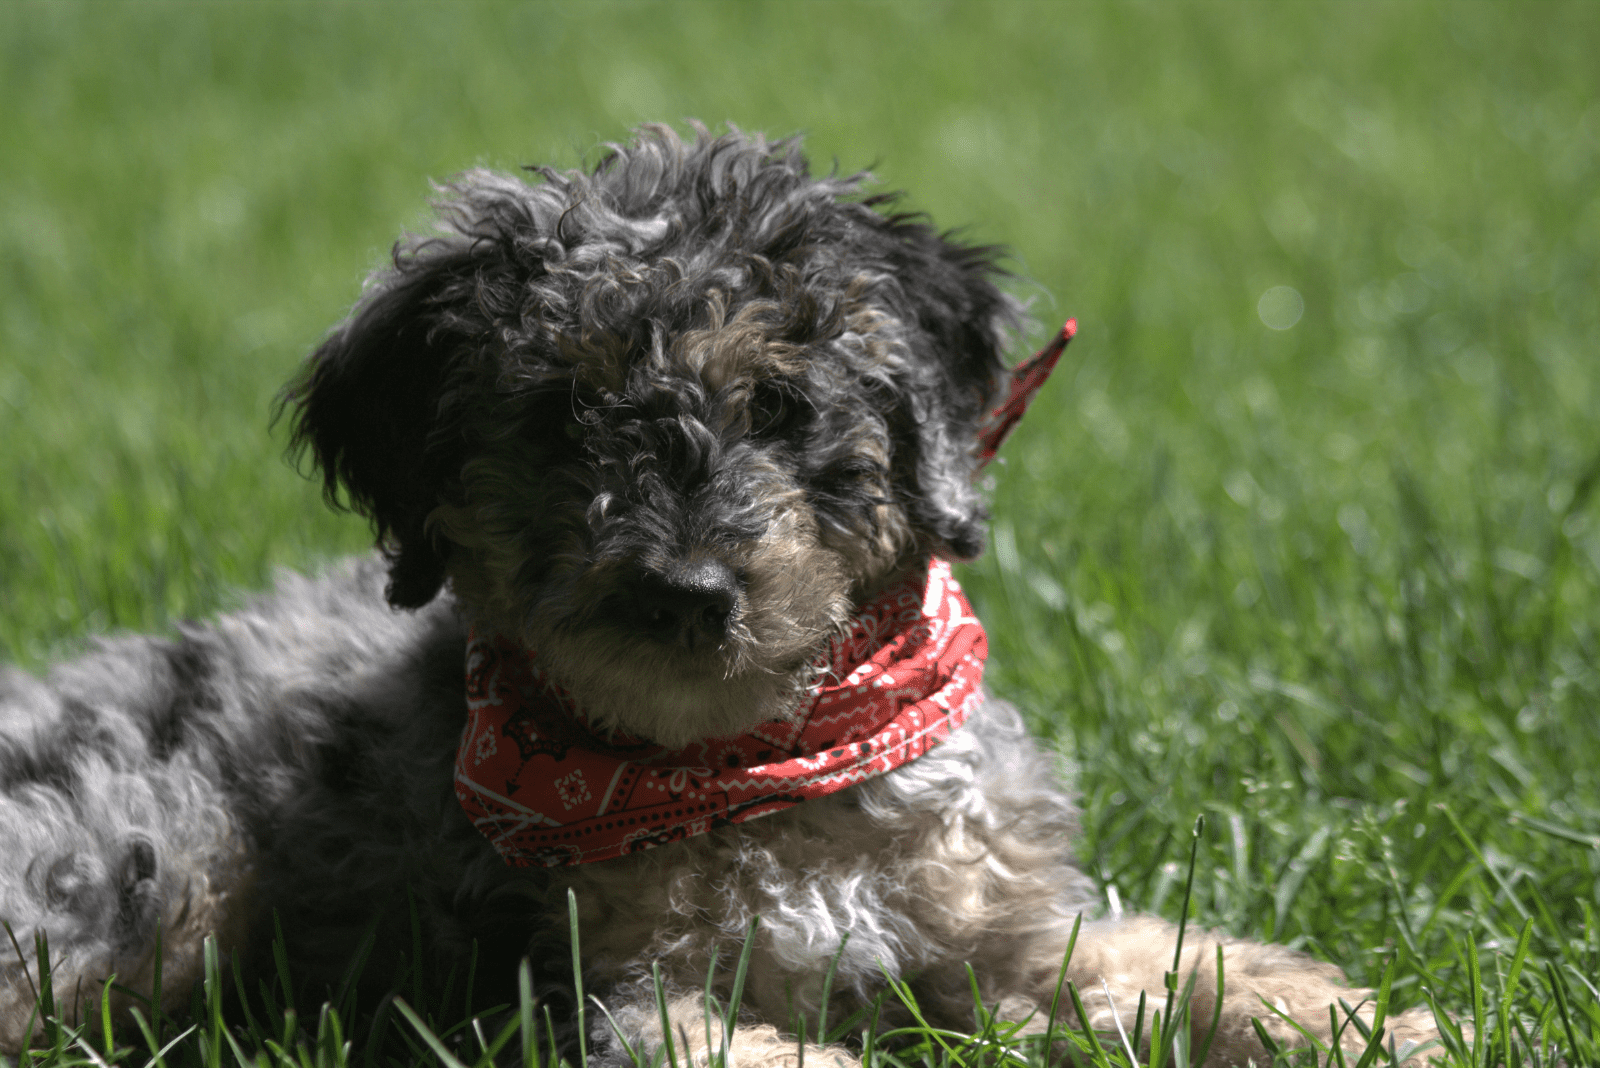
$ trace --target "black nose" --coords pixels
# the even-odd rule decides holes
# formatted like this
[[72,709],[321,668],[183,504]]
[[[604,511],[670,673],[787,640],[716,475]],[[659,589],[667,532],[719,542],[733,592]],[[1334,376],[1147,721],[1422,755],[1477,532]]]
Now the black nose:
[[702,643],[719,644],[727,634],[728,625],[737,605],[741,584],[736,572],[726,564],[713,558],[700,558],[675,565],[662,572],[644,572],[637,579],[634,598],[639,625],[657,640],[693,648]]

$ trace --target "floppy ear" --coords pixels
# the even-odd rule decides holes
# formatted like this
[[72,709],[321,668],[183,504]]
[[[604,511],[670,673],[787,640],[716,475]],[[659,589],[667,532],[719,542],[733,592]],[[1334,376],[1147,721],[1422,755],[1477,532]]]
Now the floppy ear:
[[426,518],[455,485],[465,455],[460,429],[443,409],[450,373],[463,357],[467,343],[460,323],[448,313],[472,278],[473,256],[463,242],[440,238],[406,250],[397,245],[393,268],[379,276],[345,322],[316,351],[280,397],[280,406],[293,406],[291,453],[310,452],[322,473],[329,503],[341,508],[341,485],[351,508],[369,517],[389,563],[388,601],[395,607],[418,608],[436,596],[445,581],[448,547],[426,528]]
[[891,215],[887,221],[900,240],[890,257],[910,314],[915,359],[905,405],[909,421],[898,436],[909,455],[895,465],[914,525],[930,538],[941,553],[966,560],[980,555],[985,546],[988,511],[975,486],[980,426],[995,405],[999,385],[1005,378],[1004,345],[1008,332],[1021,321],[1021,304],[997,288],[993,279],[1004,274],[996,263],[1002,248],[965,246],[936,232],[918,216]]

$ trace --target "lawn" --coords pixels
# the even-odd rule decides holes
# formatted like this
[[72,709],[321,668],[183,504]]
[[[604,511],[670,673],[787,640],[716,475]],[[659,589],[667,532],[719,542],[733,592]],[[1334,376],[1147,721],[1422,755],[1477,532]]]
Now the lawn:
[[[1017,292],[1033,300],[1035,340],[1073,314],[1082,330],[993,476],[991,552],[962,573],[992,637],[991,687],[1025,707],[1083,793],[1082,861],[1107,885],[1107,907],[1179,915],[1199,816],[1190,922],[1300,947],[1374,986],[1388,974],[1396,1007],[1427,1003],[1481,1023],[1476,1063],[1526,1063],[1553,1042],[1571,1065],[1600,1063],[1600,518],[1600,345],[1600,6],[1585,4],[590,3],[580,4],[5,4],[0,22],[0,657],[37,670],[107,630],[159,630],[218,610],[283,567],[306,568],[369,543],[362,521],[333,513],[283,458],[284,427],[268,428],[274,392],[351,303],[401,227],[425,224],[430,181],[474,165],[579,164],[640,121],[696,118],[776,133],[803,131],[817,163],[872,171],[943,225],[1011,247]],[[200,1064],[213,1047],[193,1040],[172,1055]]]

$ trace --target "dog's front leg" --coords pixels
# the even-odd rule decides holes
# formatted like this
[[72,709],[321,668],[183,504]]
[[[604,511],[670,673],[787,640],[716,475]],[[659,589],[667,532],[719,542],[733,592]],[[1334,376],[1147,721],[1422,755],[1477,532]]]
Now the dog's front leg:
[[[254,864],[246,837],[234,823],[214,770],[189,751],[150,756],[134,717],[115,707],[96,707],[62,694],[21,672],[0,669],[0,917],[12,934],[0,941],[0,1050],[19,1052],[31,1025],[34,1042],[42,1036],[43,1022],[34,1015],[48,973],[55,1007],[43,1008],[67,1024],[96,1019],[103,986],[115,975],[111,1004],[118,1018],[135,995],[152,1000],[159,967],[163,1010],[187,1006],[190,986],[203,972],[203,939],[215,934],[225,953],[238,944],[248,923]],[[83,666],[79,672],[148,669],[135,655],[142,650],[130,642],[116,661],[108,654]],[[47,947],[48,964],[38,960],[38,949]]]
[[[1361,1051],[1367,1043],[1345,1005],[1370,1029],[1375,1014],[1371,991],[1347,986],[1338,968],[1283,947],[1190,931],[1186,936],[1178,968],[1178,990],[1183,990],[1193,975],[1189,1039],[1196,1054],[1211,1035],[1208,1063],[1221,1066],[1270,1060],[1257,1035],[1253,1019],[1284,1049],[1307,1047],[1304,1029],[1326,1046],[1335,1036],[1329,1006],[1337,1013],[1340,1044],[1348,1054]],[[1148,1049],[1151,1014],[1166,1007],[1168,993],[1164,977],[1173,969],[1177,927],[1151,916],[1083,924],[1065,975],[1081,996],[1090,1029],[1114,1046],[1133,1033],[1141,995],[1145,1000],[1143,1045]],[[1049,1005],[1066,948],[1066,929],[1032,940],[1020,972],[1029,977],[1033,1005]],[[1440,1036],[1430,1013],[1423,1008],[1385,1019],[1384,1046],[1392,1040],[1401,1057]],[[1222,957],[1221,1013],[1217,1014],[1218,948]],[[1062,1014],[1073,1025],[1078,1023],[1064,996]]]

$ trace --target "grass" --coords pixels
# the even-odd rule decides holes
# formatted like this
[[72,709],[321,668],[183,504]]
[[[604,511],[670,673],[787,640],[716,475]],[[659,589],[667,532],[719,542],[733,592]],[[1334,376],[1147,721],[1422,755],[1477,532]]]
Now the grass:
[[[1539,1063],[1552,1042],[1569,1064],[1600,1064],[1600,741],[1600,573],[1597,268],[1600,262],[1600,9],[1590,5],[737,4],[129,6],[13,3],[0,14],[0,657],[37,669],[107,629],[158,630],[227,605],[231,592],[366,544],[361,523],[328,512],[265,428],[272,392],[350,303],[400,225],[420,223],[428,180],[478,163],[575,162],[640,120],[694,116],[777,132],[806,129],[814,158],[874,169],[942,223],[1010,246],[1044,331],[1072,313],[1083,329],[995,474],[992,552],[962,573],[994,642],[989,680],[1055,742],[1084,796],[1083,860],[1123,908],[1178,916],[1196,847],[1188,922],[1305,948],[1405,1006],[1434,1002],[1484,1035],[1453,1064]],[[360,1061],[352,1020],[219,1031],[204,1001],[193,1032],[164,1057],[174,1065]],[[997,1024],[979,1036],[903,1038],[891,1062],[997,1063],[1019,1048]],[[44,1061],[93,1060],[58,1030]],[[1297,291],[1304,314],[1281,331],[1294,307],[1261,300],[1279,285]],[[135,1042],[119,1063],[145,1065],[155,1050]]]

